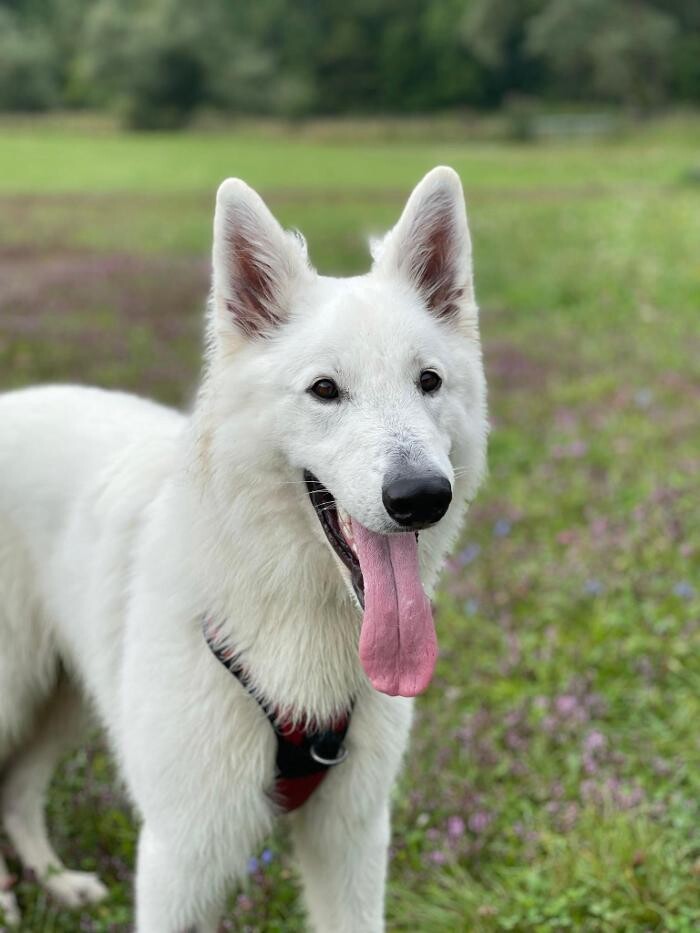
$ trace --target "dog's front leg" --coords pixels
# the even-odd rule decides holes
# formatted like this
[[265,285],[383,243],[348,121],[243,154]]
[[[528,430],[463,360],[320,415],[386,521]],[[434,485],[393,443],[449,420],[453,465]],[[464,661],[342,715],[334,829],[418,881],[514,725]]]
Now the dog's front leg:
[[381,933],[384,929],[384,897],[390,828],[388,800],[383,802],[370,813],[359,819],[352,814],[335,808],[337,802],[333,797],[325,800],[311,801],[291,820],[295,850],[301,867],[307,908],[314,933]]
[[198,855],[190,857],[178,851],[178,847],[168,840],[160,839],[145,826],[141,831],[139,842],[136,887],[137,912],[136,933],[217,933],[223,898],[217,876],[217,862]]

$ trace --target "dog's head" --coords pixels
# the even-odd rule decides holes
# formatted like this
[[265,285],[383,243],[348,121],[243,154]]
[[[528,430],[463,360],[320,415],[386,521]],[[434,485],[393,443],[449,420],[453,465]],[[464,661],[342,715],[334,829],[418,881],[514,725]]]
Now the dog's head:
[[423,565],[440,561],[484,472],[487,428],[485,394],[471,266],[471,246],[459,176],[449,168],[435,168],[414,190],[397,224],[374,249],[374,263],[368,275],[345,279],[321,277],[310,267],[302,238],[283,231],[258,195],[240,180],[226,180],[218,191],[214,236],[213,351],[220,371],[228,371],[251,415],[251,428],[305,485],[305,503],[317,531],[323,530],[343,576],[365,609],[359,654],[376,689],[410,696],[425,688],[434,668],[436,646],[430,606],[419,577],[418,534]]

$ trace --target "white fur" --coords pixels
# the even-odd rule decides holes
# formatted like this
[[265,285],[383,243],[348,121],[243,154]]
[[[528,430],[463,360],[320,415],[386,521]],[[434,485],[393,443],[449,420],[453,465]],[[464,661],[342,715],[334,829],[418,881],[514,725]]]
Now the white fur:
[[[346,763],[334,770],[306,805],[289,817],[314,930],[336,933],[382,931],[390,794],[408,739],[412,702],[373,692],[359,664],[357,646],[361,616],[344,571],[329,546],[307,496],[301,472],[310,468],[350,514],[377,533],[397,530],[382,505],[381,479],[395,460],[443,472],[453,482],[454,501],[443,521],[419,537],[424,583],[429,592],[484,472],[486,439],[485,390],[471,277],[471,256],[461,188],[453,171],[440,167],[422,180],[368,275],[342,280],[321,277],[308,265],[303,242],[283,232],[258,196],[240,181],[226,181],[218,193],[206,371],[196,405],[188,417],[128,395],[70,386],[31,389],[0,396],[0,766],[5,768],[3,811],[6,828],[19,854],[67,904],[97,899],[104,893],[97,879],[66,871],[49,846],[41,806],[53,764],[80,727],[74,684],[98,713],[142,823],[136,884],[138,933],[215,930],[223,899],[278,817],[266,793],[274,777],[274,735],[256,703],[213,657],[201,636],[201,616],[210,615],[239,652],[260,694],[298,717],[328,718],[355,698]],[[449,223],[449,248],[438,273],[453,276],[460,297],[457,317],[442,320],[431,304],[434,289],[412,276],[430,249],[430,230]],[[335,378],[345,394],[339,404],[322,404],[306,391],[320,377]],[[422,368],[438,370],[444,385],[435,396],[423,396],[415,385]],[[18,919],[11,895],[3,894],[6,923]]]

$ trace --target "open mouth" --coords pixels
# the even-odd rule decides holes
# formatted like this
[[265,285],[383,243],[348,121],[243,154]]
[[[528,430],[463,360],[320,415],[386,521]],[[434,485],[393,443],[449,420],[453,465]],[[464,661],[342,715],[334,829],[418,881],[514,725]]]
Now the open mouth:
[[304,470],[304,477],[310,499],[326,536],[334,551],[349,572],[354,592],[362,608],[364,609],[364,581],[355,544],[350,516],[343,509],[339,507],[331,494],[310,471]]
[[427,687],[432,676],[437,655],[437,643],[430,601],[423,588],[420,572],[417,534],[413,531],[385,534],[372,531],[342,509],[329,491],[306,469],[304,478],[311,502],[331,547],[349,573],[354,590],[363,612],[359,643],[359,658],[374,689],[389,695],[415,696]]

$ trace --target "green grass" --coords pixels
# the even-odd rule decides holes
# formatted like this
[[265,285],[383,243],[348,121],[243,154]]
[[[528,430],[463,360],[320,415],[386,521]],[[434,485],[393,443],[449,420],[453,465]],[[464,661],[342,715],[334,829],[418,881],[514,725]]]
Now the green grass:
[[542,185],[570,188],[609,184],[645,186],[676,181],[694,159],[700,137],[700,123],[684,124],[685,133],[675,127],[660,138],[654,131],[614,140],[564,142],[546,147],[527,145],[505,147],[493,142],[469,139],[469,128],[465,128],[463,143],[454,139],[404,143],[401,139],[357,143],[350,138],[319,138],[301,128],[281,133],[268,128],[253,135],[248,127],[236,134],[218,131],[194,132],[184,136],[157,133],[128,136],[108,130],[56,132],[55,126],[0,124],[3,140],[0,149],[0,191],[31,194],[124,192],[152,194],[207,191],[228,175],[237,175],[262,188],[321,191],[400,189],[413,184],[417,176],[437,163],[450,163],[460,172],[468,189],[490,187],[514,189]]
[[[698,412],[700,408],[700,186],[691,182],[699,164],[697,123],[677,123],[606,141],[520,147],[481,142],[343,141],[272,131],[133,137],[21,124],[0,129],[0,382],[4,386],[67,378],[132,388],[177,404],[189,398],[198,372],[200,311],[205,294],[213,193],[221,178],[234,173],[261,187],[283,222],[302,228],[321,271],[351,272],[367,266],[365,235],[393,223],[412,184],[435,162],[449,162],[461,171],[468,198],[492,413],[491,474],[443,582],[438,625],[442,651],[436,680],[419,703],[414,742],[396,799],[388,908],[389,929],[399,931],[691,931],[700,928],[700,556]],[[128,930],[135,831],[100,744],[69,759],[51,791],[51,821],[59,849],[75,867],[98,868],[110,883],[111,899],[84,917],[85,930]],[[282,833],[268,844],[272,860],[253,869],[247,889],[233,896],[227,929],[293,932],[304,928],[291,859]],[[73,931],[78,925],[24,878],[17,883],[29,931]]]

